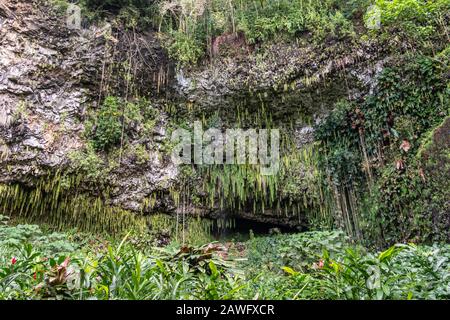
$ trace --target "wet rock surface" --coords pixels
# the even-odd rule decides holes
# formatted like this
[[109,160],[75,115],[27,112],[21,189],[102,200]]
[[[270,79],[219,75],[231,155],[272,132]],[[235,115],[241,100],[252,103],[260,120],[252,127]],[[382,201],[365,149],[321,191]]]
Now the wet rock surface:
[[[258,104],[262,101],[266,102],[273,110],[281,112],[291,108],[302,108],[309,112],[319,112],[329,110],[336,99],[349,97],[358,99],[364,93],[372,89],[374,85],[374,77],[382,68],[387,52],[374,40],[363,41],[356,43],[350,40],[320,45],[312,45],[306,41],[286,43],[282,42],[267,45],[263,48],[247,54],[236,57],[218,57],[209,64],[190,70],[179,70],[174,85],[177,92],[185,99],[200,105],[206,109],[219,107],[224,108],[231,106],[241,99],[245,99],[248,104]],[[331,97],[329,102],[324,97]]]
[[[387,54],[376,43],[369,41],[358,43],[347,41],[329,44],[325,47],[314,47],[301,42],[285,43],[277,42],[236,57],[217,56],[211,63],[205,63],[195,68],[175,70],[166,58],[153,32],[138,34],[123,34],[119,40],[106,37],[102,28],[94,26],[78,31],[67,28],[64,17],[56,13],[42,0],[23,1],[17,0],[5,0],[0,8],[0,183],[19,183],[32,186],[34,180],[57,171],[64,171],[71,166],[71,153],[85,149],[86,141],[83,132],[88,108],[98,108],[98,103],[104,95],[102,86],[106,59],[110,58],[111,48],[118,41],[124,51],[131,50],[142,60],[136,62],[137,90],[142,94],[157,99],[169,99],[182,104],[193,103],[208,111],[231,108],[239,101],[250,108],[258,108],[262,101],[281,119],[290,118],[297,112],[310,115],[316,121],[331,110],[334,103],[342,98],[357,99],[374,88],[374,76],[382,69]],[[144,145],[149,157],[143,162],[137,162],[132,154],[125,154],[109,173],[105,185],[109,191],[108,203],[137,212],[178,211],[169,195],[169,189],[177,184],[178,170],[163,147],[169,119],[163,113],[151,136],[130,141],[130,145]],[[296,217],[280,217],[268,210],[265,214],[257,216],[250,213],[239,213],[244,218],[294,227],[303,223]],[[314,133],[311,124],[295,122],[295,142],[299,148],[312,142]],[[125,84],[114,78],[118,71],[112,70],[111,87],[120,93]],[[152,208],[146,208],[145,201],[156,192],[162,194]],[[85,191],[95,193],[98,186],[90,184]],[[190,207],[187,211],[192,214],[199,214],[200,208]],[[218,210],[211,210],[204,214],[214,217],[218,214]]]

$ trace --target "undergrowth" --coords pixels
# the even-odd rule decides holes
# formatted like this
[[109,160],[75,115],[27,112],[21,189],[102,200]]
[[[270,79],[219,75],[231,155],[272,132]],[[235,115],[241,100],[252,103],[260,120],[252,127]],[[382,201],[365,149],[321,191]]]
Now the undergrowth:
[[246,243],[227,246],[215,243],[196,247],[172,244],[164,248],[154,248],[146,246],[139,250],[133,243],[132,236],[128,235],[121,240],[107,240],[86,235],[82,236],[43,232],[39,227],[30,225],[9,226],[3,217],[0,230],[0,299],[207,299],[449,299],[450,274],[448,264],[450,253],[448,246],[435,246],[395,245],[382,252],[370,252],[363,248],[350,245],[340,232],[313,232],[295,235],[255,238]]

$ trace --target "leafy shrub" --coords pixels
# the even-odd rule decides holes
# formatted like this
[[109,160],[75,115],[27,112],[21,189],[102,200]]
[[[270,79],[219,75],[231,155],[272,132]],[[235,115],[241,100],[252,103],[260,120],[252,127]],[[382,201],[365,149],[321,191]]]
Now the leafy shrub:
[[81,0],[80,2],[81,6],[85,9],[85,13],[90,16],[102,17],[112,13],[114,14],[118,14],[127,27],[134,27],[138,25],[145,26],[149,24],[155,10],[155,6],[159,0]]
[[307,1],[303,0],[252,1],[224,0],[216,0],[205,2],[192,0],[188,1],[172,0],[174,1],[162,1],[160,5],[161,17],[161,29],[172,39],[166,46],[170,55],[185,65],[197,62],[211,47],[212,43],[216,37],[226,34],[237,33],[243,33],[247,42],[252,43],[270,40],[280,35],[292,38],[308,31],[318,40],[323,40],[327,35],[338,36],[346,36],[353,33],[353,24],[339,9],[347,11],[351,10],[343,2],[335,0]]
[[446,0],[437,0],[433,1],[419,0],[378,0],[374,3],[382,10],[382,22],[389,23],[404,22],[408,21],[421,24],[425,24],[429,23],[431,19],[435,18],[439,15],[444,13],[448,10],[450,3]]
[[121,114],[119,108],[119,100],[115,97],[110,96],[105,99],[97,115],[95,131],[93,134],[93,144],[96,150],[108,150],[112,146],[116,144],[120,141],[121,137],[122,128],[121,119]]
[[12,249],[17,248],[23,243],[29,243],[34,246],[38,246],[44,254],[52,254],[64,252],[71,252],[78,248],[78,245],[68,241],[66,235],[59,233],[55,233],[45,234],[40,227],[35,225],[20,224],[16,226],[0,226],[0,247]]
[[98,151],[109,151],[121,141],[123,147],[129,137],[146,136],[151,135],[159,117],[159,111],[150,105],[150,103],[145,98],[128,101],[124,101],[118,97],[108,96],[105,99],[100,108],[97,112],[91,112],[90,116],[85,123],[86,138],[91,139],[94,149]]

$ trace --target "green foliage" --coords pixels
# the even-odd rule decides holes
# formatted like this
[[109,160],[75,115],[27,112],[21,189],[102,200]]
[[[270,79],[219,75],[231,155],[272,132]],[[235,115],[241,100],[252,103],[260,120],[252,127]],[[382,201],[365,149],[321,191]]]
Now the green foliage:
[[[207,299],[416,299],[449,299],[450,272],[448,265],[450,254],[449,246],[427,246],[397,245],[378,253],[367,252],[364,248],[351,246],[345,242],[340,232],[322,233],[309,233],[296,235],[259,238],[249,241],[246,255],[250,260],[234,257],[243,251],[224,256],[222,245],[214,244],[192,247],[180,247],[172,244],[164,248],[137,248],[132,243],[132,236],[127,235],[121,241],[93,238],[89,235],[45,234],[36,226],[8,226],[0,216],[0,281],[0,299]],[[285,258],[288,246],[293,248],[291,257]],[[74,239],[84,239],[82,246]],[[282,262],[288,262],[290,266],[283,266]],[[264,249],[265,257],[258,249]]]
[[319,165],[325,168],[326,174],[331,177],[334,184],[339,185],[346,185],[359,180],[360,174],[361,153],[358,147],[359,139],[358,133],[355,129],[355,124],[351,121],[358,121],[354,115],[356,106],[345,101],[340,101],[335,105],[335,109],[330,114],[323,123],[318,126],[315,132],[315,138],[321,142],[320,150],[324,156],[319,159]]
[[[127,1],[113,0],[106,1],[96,0],[82,0],[80,4],[84,10],[84,16],[100,18],[113,13],[125,28],[147,27],[151,25],[160,29],[163,33],[162,41],[170,56],[183,65],[195,64],[204,55],[213,51],[214,40],[223,35],[242,33],[249,44],[264,42],[280,37],[293,39],[307,35],[315,42],[351,36],[355,36],[354,25],[362,22],[362,15],[373,2],[366,0],[322,0],[318,1],[300,0],[211,0],[207,1],[187,0],[131,0]],[[406,34],[413,40],[429,40],[438,36],[448,39],[448,28],[446,12],[450,10],[450,4],[448,0],[427,1],[423,0],[376,0],[375,4],[381,13],[381,23],[387,36],[393,31]],[[63,0],[54,0],[63,11],[68,3]],[[370,12],[365,17],[366,21],[370,16]]]
[[315,38],[322,40],[326,35],[345,35],[352,32],[352,23],[345,18],[341,12],[333,9],[338,3],[335,1],[284,1],[269,1],[259,2],[253,1],[253,5],[249,5],[243,10],[237,11],[237,29],[244,32],[249,42],[266,41],[271,39],[278,34],[288,34],[292,36],[297,35],[302,32],[311,32]]
[[[148,252],[138,251],[131,246],[127,235],[122,241],[104,245],[92,245],[68,252],[61,251],[50,254],[42,250],[42,245],[23,240],[11,250],[9,244],[0,243],[0,299],[160,299],[225,299],[236,298],[241,286],[241,277],[233,272],[232,261],[225,262],[210,248],[205,246],[196,248],[184,247],[177,250],[169,250]],[[3,235],[15,234],[11,227],[1,227],[7,230]]]
[[254,266],[257,273],[262,268],[281,273],[283,267],[289,267],[306,272],[311,269],[312,264],[318,261],[325,249],[334,254],[342,250],[347,242],[347,240],[343,233],[338,231],[331,231],[319,232],[307,232],[290,235],[279,235],[268,237],[259,237],[250,240],[248,244],[248,261],[244,262],[250,266]]
[[194,36],[190,36],[180,31],[170,31],[170,39],[166,46],[168,53],[171,58],[175,59],[182,65],[188,65],[190,62],[195,64],[204,53],[203,43]]
[[170,55],[182,64],[196,63],[206,52],[212,52],[214,39],[219,36],[237,33],[242,33],[249,44],[270,40],[280,35],[290,38],[298,37],[303,33],[309,33],[317,40],[322,40],[328,36],[335,37],[341,37],[353,34],[353,23],[349,20],[354,10],[344,2],[336,0],[323,0],[317,1],[295,0],[262,1],[222,0],[213,0],[205,3],[201,1],[161,1],[160,6],[160,27],[171,39],[166,47]]
[[157,9],[156,6],[159,0],[80,0],[79,4],[83,10],[83,14],[91,20],[96,20],[112,14],[116,14],[118,18],[123,24],[127,28],[146,27],[152,24],[154,17],[154,13]]
[[[250,241],[249,246],[247,274],[249,284],[243,290],[244,294],[261,299],[357,299],[362,300],[377,299],[447,299],[449,293],[450,271],[447,264],[450,257],[449,245],[433,246],[396,245],[378,253],[371,253],[362,247],[352,246],[342,240],[342,233],[322,233],[316,232],[295,235],[260,238]],[[288,251],[293,258],[286,260],[283,254],[286,248],[293,248]],[[283,268],[281,262],[288,262]]]
[[143,165],[147,163],[150,159],[150,156],[148,151],[145,147],[144,145],[138,144],[136,145],[131,146],[129,152],[131,152],[131,153],[135,160],[135,163],[138,165]]
[[3,220],[3,224],[0,224],[0,247],[10,250],[14,250],[15,248],[19,247],[24,243],[28,243],[35,247],[39,247],[43,254],[45,255],[58,253],[71,252],[79,248],[78,244],[68,241],[67,236],[63,234],[54,232],[50,233],[43,232],[41,228],[37,225],[21,224],[14,226],[10,226],[6,223],[10,220],[6,217],[0,215],[0,221]]
[[[427,165],[413,156],[420,146],[420,140],[432,128],[438,124],[447,113],[450,97],[446,82],[443,78],[445,70],[440,62],[424,58],[420,58],[415,62],[404,67],[402,72],[387,69],[380,79],[380,89],[377,95],[368,101],[368,110],[366,118],[368,131],[375,133],[369,137],[372,147],[371,153],[375,153],[376,145],[386,141],[386,136],[395,147],[385,151],[385,157],[391,163],[380,170],[375,192],[372,196],[370,204],[378,213],[371,219],[378,220],[382,227],[381,234],[385,241],[392,243],[400,240],[413,239],[423,241],[431,238],[438,239],[447,239],[445,224],[442,225],[441,214],[436,213],[446,211],[442,186],[439,182],[445,180],[445,170],[431,173],[424,170]],[[410,146],[411,150],[403,150],[402,145],[406,140]],[[437,232],[433,225],[441,225],[441,231]],[[386,127],[387,119],[391,119],[392,124]]]
[[72,152],[69,156],[72,163],[73,170],[80,173],[84,174],[87,181],[95,181],[99,182],[104,180],[108,171],[106,166],[104,162],[100,156],[96,153],[94,148],[91,143],[87,143],[85,150]]
[[445,14],[449,12],[450,8],[450,2],[447,0],[437,0],[433,1],[419,0],[395,0],[391,1],[385,0],[377,0],[375,3],[381,11],[381,24],[389,26],[400,26],[404,30],[414,37],[423,38],[427,38],[431,36],[439,29],[446,28],[445,24]]
[[375,233],[372,237],[377,237],[381,233],[386,243],[392,243],[401,240],[413,240],[417,242],[430,241],[449,241],[449,223],[448,218],[449,206],[447,201],[449,192],[448,184],[450,160],[448,156],[449,145],[448,138],[443,137],[450,126],[450,122],[447,116],[446,120],[432,131],[430,139],[425,139],[417,154],[413,154],[404,160],[405,170],[399,170],[393,166],[384,167],[381,171],[378,183],[368,205],[376,210],[377,214],[371,220],[378,220],[382,227],[379,233]]
[[[351,248],[346,249],[345,253],[335,259],[331,259],[326,251],[324,255],[322,272],[318,275],[324,290],[325,297],[333,299],[445,299],[449,294],[448,288],[449,274],[448,268],[444,266],[449,257],[448,247],[418,247],[411,245],[395,245],[377,254],[366,253],[360,250]],[[440,277],[438,281],[436,277]]]
[[68,3],[67,0],[51,0],[52,5],[55,6],[56,10],[62,14],[64,14],[66,11],[68,7]]
[[96,150],[107,150],[119,142],[121,138],[122,127],[121,122],[121,113],[119,107],[119,101],[116,97],[108,96],[104,101],[97,115],[95,131],[93,134],[93,144]]
[[[378,89],[377,93],[369,98],[363,110],[367,127],[367,131],[372,134],[372,139],[382,140],[380,129],[391,130],[388,133],[399,139],[404,138],[409,138],[406,136],[400,137],[396,134],[400,130],[396,130],[397,120],[401,117],[408,117],[411,119],[410,128],[410,136],[418,137],[432,126],[440,122],[445,115],[448,108],[449,94],[445,77],[448,68],[439,61],[428,57],[418,57],[410,61],[405,61],[401,67],[386,68],[380,76]],[[393,128],[387,127],[385,124],[389,117],[393,117],[395,123]]]
[[[109,96],[105,99],[98,112],[91,112],[85,124],[85,137],[90,140],[85,151],[94,163],[95,155],[92,151],[111,151],[120,141],[122,148],[128,141],[129,136],[134,137],[138,136],[145,137],[152,135],[159,116],[159,111],[151,106],[149,102],[144,98],[126,102],[117,97]],[[91,150],[90,144],[91,144],[95,150]]]

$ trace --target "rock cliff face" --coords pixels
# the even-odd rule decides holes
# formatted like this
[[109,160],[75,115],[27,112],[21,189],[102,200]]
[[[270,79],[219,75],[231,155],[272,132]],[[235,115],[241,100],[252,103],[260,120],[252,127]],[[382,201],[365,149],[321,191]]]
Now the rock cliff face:
[[[264,48],[254,49],[244,54],[238,53],[231,59],[227,57],[216,57],[211,63],[190,72],[181,71],[177,74],[175,87],[183,98],[206,107],[226,107],[235,104],[239,99],[244,99],[249,103],[258,103],[262,100],[268,103],[273,111],[280,111],[291,108],[307,108],[308,112],[328,111],[333,103],[340,97],[348,97],[357,98],[373,88],[374,84],[373,79],[376,73],[380,71],[387,53],[376,41],[371,41],[356,43],[344,41],[336,43],[323,44],[319,46],[309,45],[306,38],[302,42],[286,43],[282,42],[265,45]],[[329,96],[329,101],[324,99]]]
[[[43,1],[5,0],[0,7],[0,183],[6,184],[17,183],[32,186],[34,181],[53,172],[66,170],[70,165],[70,155],[86,146],[83,134],[87,107],[96,108],[101,97],[105,70],[105,60],[111,56],[111,47],[117,47],[117,40],[106,37],[103,28],[92,27],[79,31],[68,29],[63,16],[56,13]],[[187,70],[172,71],[176,68],[169,64],[155,38],[151,33],[137,35],[140,40],[150,44],[139,66],[139,91],[145,92],[161,105],[168,101],[184,106],[192,102],[207,111],[231,108],[239,101],[256,108],[263,100],[280,119],[300,111],[318,119],[329,111],[339,98],[358,98],[372,89],[374,75],[381,70],[388,53],[378,48],[376,43],[331,43],[326,47],[312,47],[304,43],[275,43],[259,51],[254,47],[232,58],[217,56],[212,62]],[[141,211],[145,200],[157,191],[167,195],[170,187],[177,184],[178,169],[163,150],[162,142],[166,137],[167,116],[163,111],[151,137],[130,142],[145,144],[149,153],[147,160],[139,164],[130,157],[124,156],[117,167],[109,173],[106,184],[110,191],[108,203],[134,211]],[[298,147],[311,142],[313,129],[300,121],[296,123]],[[152,210],[174,211],[176,206],[167,198],[162,197]],[[243,213],[247,218],[295,225],[292,219],[272,217],[257,217]],[[154,69],[165,70],[163,82],[167,89],[158,93],[160,76],[148,76]],[[122,83],[111,83],[120,90]],[[87,192],[94,192],[93,188],[86,187]]]

